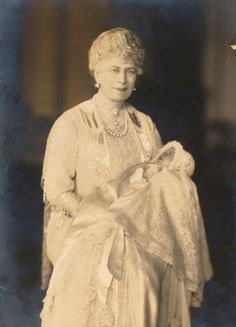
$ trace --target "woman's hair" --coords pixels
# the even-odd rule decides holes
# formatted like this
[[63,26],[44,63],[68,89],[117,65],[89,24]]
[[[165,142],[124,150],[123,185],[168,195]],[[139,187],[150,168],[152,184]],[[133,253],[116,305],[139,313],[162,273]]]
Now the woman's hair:
[[125,59],[131,60],[137,68],[137,73],[142,75],[145,53],[142,42],[137,35],[133,32],[125,28],[118,27],[104,32],[99,35],[93,42],[90,48],[89,53],[89,69],[92,75],[94,75],[94,72],[99,64],[104,60],[116,56],[120,56]]

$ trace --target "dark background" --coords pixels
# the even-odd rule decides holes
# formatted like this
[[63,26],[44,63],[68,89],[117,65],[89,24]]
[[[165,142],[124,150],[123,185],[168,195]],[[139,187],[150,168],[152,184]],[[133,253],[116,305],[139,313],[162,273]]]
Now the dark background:
[[147,53],[145,73],[138,82],[137,90],[130,100],[136,107],[150,115],[156,123],[164,141],[178,140],[194,155],[197,165],[194,179],[198,186],[214,270],[214,278],[206,287],[203,308],[199,310],[193,309],[193,327],[236,327],[235,278],[236,146],[236,55],[229,45],[236,32],[236,0],[230,0],[138,0],[21,0],[0,0],[0,232],[0,327],[39,327],[38,316],[41,304],[40,275],[43,207],[40,180],[43,156],[47,134],[53,122],[63,111],[90,97],[95,91],[93,80],[88,74],[87,53],[92,40],[102,31],[119,25],[132,29],[143,39]]

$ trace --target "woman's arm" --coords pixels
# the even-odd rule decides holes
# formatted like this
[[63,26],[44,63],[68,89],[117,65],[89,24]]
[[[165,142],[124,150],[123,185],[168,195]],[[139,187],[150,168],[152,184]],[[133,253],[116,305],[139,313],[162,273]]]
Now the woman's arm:
[[155,158],[160,149],[162,148],[163,144],[160,134],[156,126],[153,121],[149,117],[149,123],[152,139],[152,153],[151,160]]
[[74,216],[78,208],[80,200],[76,192],[75,186],[76,170],[76,164],[78,152],[78,144],[76,127],[73,121],[69,115],[65,113],[56,120],[50,132],[48,139],[45,153],[43,170],[42,185],[46,199],[56,210],[62,210],[69,216]]

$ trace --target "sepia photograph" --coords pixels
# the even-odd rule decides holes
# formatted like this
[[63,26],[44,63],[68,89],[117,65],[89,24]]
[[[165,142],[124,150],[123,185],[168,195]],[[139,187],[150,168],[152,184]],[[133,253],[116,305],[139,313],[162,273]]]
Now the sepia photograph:
[[236,76],[236,0],[0,0],[0,264],[0,327],[236,327]]

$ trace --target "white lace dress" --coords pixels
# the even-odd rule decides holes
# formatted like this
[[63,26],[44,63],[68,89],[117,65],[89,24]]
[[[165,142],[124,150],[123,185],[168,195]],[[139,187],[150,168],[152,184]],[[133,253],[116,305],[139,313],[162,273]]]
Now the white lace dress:
[[[191,294],[177,278],[172,266],[146,250],[144,246],[138,244],[124,229],[124,252],[122,258],[122,269],[119,277],[111,276],[105,266],[107,262],[102,262],[107,242],[112,232],[111,225],[107,225],[104,212],[100,213],[96,206],[91,209],[98,222],[90,221],[91,217],[87,212],[74,215],[67,206],[76,207],[75,201],[69,195],[74,195],[78,198],[83,198],[91,194],[93,190],[118,177],[131,166],[151,159],[162,145],[158,133],[148,117],[129,106],[128,133],[122,137],[113,137],[106,134],[99,125],[91,102],[86,102],[63,115],[54,126],[50,135],[46,152],[43,178],[45,194],[52,206],[52,218],[48,228],[48,249],[54,264],[54,268],[41,315],[43,327],[186,327],[190,326],[188,307]],[[80,224],[71,228],[74,219],[80,219]],[[68,199],[63,201],[63,194],[68,194]],[[144,202],[144,207],[150,204]]]

